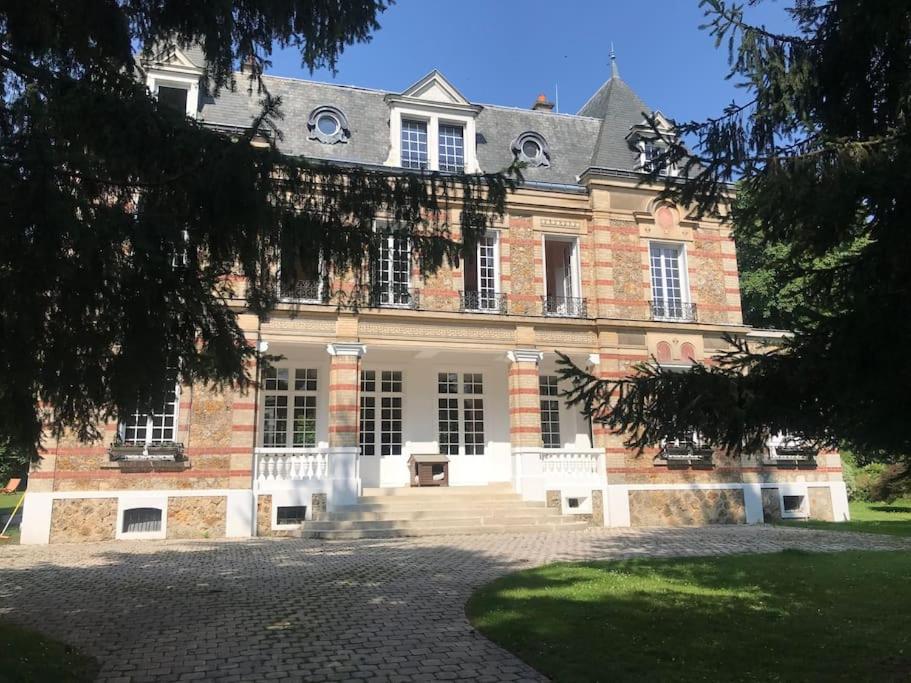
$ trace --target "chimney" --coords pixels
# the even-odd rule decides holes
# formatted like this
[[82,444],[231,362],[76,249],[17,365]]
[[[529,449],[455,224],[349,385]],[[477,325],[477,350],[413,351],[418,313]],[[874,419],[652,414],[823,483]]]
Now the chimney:
[[540,93],[532,107],[532,110],[537,111],[542,111],[549,112],[553,111],[554,107],[554,103],[549,101],[544,93]]

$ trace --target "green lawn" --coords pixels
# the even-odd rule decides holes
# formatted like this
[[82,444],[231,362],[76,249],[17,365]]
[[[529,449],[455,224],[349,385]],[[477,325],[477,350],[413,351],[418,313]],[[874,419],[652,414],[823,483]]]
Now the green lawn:
[[48,681],[74,683],[94,680],[99,668],[97,661],[76,651],[70,646],[45,637],[38,633],[12,625],[0,623],[0,681]]
[[[4,494],[0,494],[0,521],[0,531],[5,524],[6,517],[12,512],[19,500],[24,496],[24,492],[18,492],[10,495]],[[0,539],[0,545],[5,544],[16,544],[19,542],[20,530],[18,526],[11,525],[5,534],[11,538],[7,539]],[[0,681],[2,681],[2,671],[0,671]]]
[[911,536],[911,499],[905,499],[889,503],[873,503],[854,501],[849,503],[851,518],[851,522],[836,523],[812,520],[801,522],[785,522],[789,525],[838,531],[854,531],[893,535],[898,536]]
[[641,560],[551,565],[506,576],[477,590],[466,607],[471,622],[485,635],[556,681],[659,680],[908,680],[911,676],[911,581],[911,552],[857,552],[818,554],[788,551],[776,554],[669,560]]

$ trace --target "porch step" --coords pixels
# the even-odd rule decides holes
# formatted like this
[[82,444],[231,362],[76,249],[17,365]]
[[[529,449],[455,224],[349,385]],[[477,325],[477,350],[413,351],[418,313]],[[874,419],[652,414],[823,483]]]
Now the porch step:
[[353,529],[337,530],[311,530],[303,527],[299,533],[300,537],[305,538],[329,540],[348,540],[453,535],[509,534],[532,533],[545,533],[558,531],[583,530],[589,528],[588,522],[569,522],[561,524],[514,525],[457,526],[447,527],[417,528]]
[[446,487],[434,488],[366,489],[356,505],[343,506],[316,519],[301,524],[300,537],[341,540],[364,538],[388,538],[431,535],[546,532],[584,529],[590,525],[573,515],[563,515],[539,502],[524,501],[506,484],[481,487]]
[[410,497],[415,496],[422,497],[447,496],[481,494],[487,495],[497,493],[503,493],[514,494],[512,486],[509,482],[500,482],[484,485],[436,487],[365,487],[362,491],[362,497]]

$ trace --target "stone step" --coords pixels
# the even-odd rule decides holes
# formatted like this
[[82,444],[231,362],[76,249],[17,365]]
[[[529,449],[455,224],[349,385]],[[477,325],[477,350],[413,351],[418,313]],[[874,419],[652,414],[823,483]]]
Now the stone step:
[[373,497],[401,497],[445,495],[461,495],[507,493],[514,493],[512,486],[508,481],[484,485],[439,487],[365,487],[362,491],[362,496]]
[[516,509],[545,509],[545,502],[533,501],[471,501],[467,503],[456,501],[428,503],[413,501],[407,504],[390,505],[383,503],[362,503],[346,506],[339,506],[335,511],[340,513],[357,512],[377,512],[387,514],[421,511],[460,511],[467,510],[480,512]]
[[397,528],[404,529],[420,529],[466,527],[482,529],[489,527],[557,526],[561,527],[578,523],[576,519],[569,517],[529,516],[519,517],[492,517],[486,518],[474,516],[473,517],[420,519],[416,520],[388,519],[383,520],[309,521],[301,525],[302,531],[324,531],[360,529],[365,530],[373,530]]
[[492,507],[484,506],[467,509],[429,509],[425,508],[409,509],[394,509],[368,510],[354,509],[343,511],[336,511],[325,514],[320,521],[359,521],[384,520],[393,516],[397,519],[409,520],[458,518],[470,515],[477,516],[488,516],[493,515],[507,517],[519,517],[531,514],[557,518],[560,514],[556,509],[539,506],[510,506]]
[[498,493],[472,494],[457,494],[453,495],[443,494],[432,496],[361,496],[357,502],[364,504],[382,504],[390,506],[437,505],[467,505],[486,502],[521,502],[521,496],[515,493],[499,492]]
[[587,522],[568,522],[561,524],[515,525],[463,526],[416,528],[406,528],[400,527],[376,529],[314,530],[301,530],[296,534],[302,538],[333,540],[375,539],[424,536],[499,534],[513,534],[579,531],[590,528]]

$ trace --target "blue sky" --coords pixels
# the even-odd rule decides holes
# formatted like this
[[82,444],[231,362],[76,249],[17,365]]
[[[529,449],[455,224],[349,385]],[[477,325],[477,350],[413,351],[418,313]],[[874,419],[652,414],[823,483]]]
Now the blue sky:
[[[270,73],[400,92],[433,68],[439,69],[470,101],[529,108],[540,91],[553,98],[558,84],[561,112],[575,113],[610,74],[609,51],[613,42],[621,75],[649,105],[680,121],[715,115],[738,94],[732,82],[723,80],[728,70],[726,48],[716,49],[708,32],[698,30],[704,15],[695,0],[401,0],[380,17],[381,29],[375,33],[372,42],[348,48],[337,65],[337,74],[322,70],[311,74],[301,67],[297,52],[287,51],[273,55]],[[772,26],[783,25],[781,4],[772,3],[753,12],[751,16]]]

